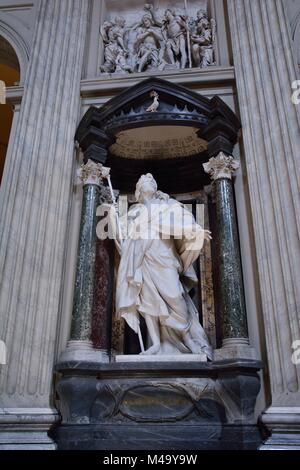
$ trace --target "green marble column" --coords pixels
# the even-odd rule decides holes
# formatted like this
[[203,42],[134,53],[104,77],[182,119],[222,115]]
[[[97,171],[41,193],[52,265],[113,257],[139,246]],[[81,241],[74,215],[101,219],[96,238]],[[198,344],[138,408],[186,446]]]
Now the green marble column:
[[81,341],[91,341],[91,336],[92,315],[93,307],[94,277],[94,271],[96,251],[96,226],[97,222],[96,213],[97,206],[99,205],[99,195],[100,189],[98,185],[89,183],[83,185],[83,195],[81,216],[80,231],[78,246],[78,252],[75,287],[74,294],[72,319],[70,340]]
[[217,232],[214,236],[214,240],[216,251],[217,274],[218,278],[217,282],[219,289],[218,293],[220,304],[223,342],[223,346],[249,345],[248,333],[241,265],[239,244],[237,226],[232,179],[232,174],[239,168],[239,163],[231,157],[221,153],[217,157],[211,158],[208,163],[204,164],[204,170],[209,173],[213,180],[216,209],[216,216]]
[[90,360],[100,362],[107,361],[108,357],[99,350],[93,348],[92,340],[93,303],[95,276],[95,264],[97,245],[96,227],[98,220],[96,213],[97,208],[99,204],[100,188],[102,183],[101,176],[101,171],[102,165],[89,159],[86,164],[83,164],[77,173],[83,184],[83,196],[81,214],[80,233],[79,237],[75,285],[74,291],[73,306],[70,340],[68,342],[66,350],[61,355],[60,362],[72,360]]

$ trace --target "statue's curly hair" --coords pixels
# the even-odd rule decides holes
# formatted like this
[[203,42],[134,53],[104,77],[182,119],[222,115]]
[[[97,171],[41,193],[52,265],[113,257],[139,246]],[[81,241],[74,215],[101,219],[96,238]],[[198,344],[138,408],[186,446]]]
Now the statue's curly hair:
[[153,185],[154,191],[155,192],[157,192],[157,185],[156,181],[151,173],[147,173],[147,174],[141,176],[138,181],[136,185],[135,197],[138,202],[139,200],[140,194],[142,186],[146,181],[151,183]]
[[136,201],[139,201],[141,189],[145,181],[146,181],[150,182],[153,186],[154,192],[156,198],[166,202],[169,200],[169,195],[163,192],[158,190],[157,184],[156,181],[151,173],[147,173],[147,174],[141,176],[138,181],[136,185],[135,197]]

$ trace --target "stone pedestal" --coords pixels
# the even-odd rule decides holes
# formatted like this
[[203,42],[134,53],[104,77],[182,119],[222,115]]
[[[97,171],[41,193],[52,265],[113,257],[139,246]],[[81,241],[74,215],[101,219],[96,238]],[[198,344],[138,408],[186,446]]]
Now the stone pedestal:
[[243,129],[244,155],[251,204],[264,322],[271,396],[271,405],[262,416],[262,421],[272,434],[270,439],[271,445],[278,448],[283,445],[289,448],[289,441],[300,450],[300,438],[298,420],[300,397],[300,367],[292,361],[292,343],[300,339],[300,243],[300,211],[299,188],[300,175],[299,156],[300,141],[299,124],[299,107],[292,103],[292,84],[297,78],[289,27],[285,13],[285,2],[281,0],[228,0],[228,8],[239,104]]
[[59,417],[51,400],[53,394],[52,383],[57,331],[59,320],[66,248],[67,232],[69,228],[69,211],[74,165],[74,137],[80,101],[80,82],[87,25],[89,0],[41,0],[38,4],[37,19],[24,88],[24,93],[13,139],[10,143],[1,188],[0,219],[1,232],[0,247],[0,269],[2,277],[0,291],[0,338],[7,345],[7,365],[0,365],[0,448],[27,448],[48,449],[55,446],[47,436],[47,431]]
[[262,414],[261,421],[271,436],[269,437],[260,448],[260,450],[299,450],[300,419],[300,407],[290,408],[292,407],[271,407]]
[[6,409],[1,409],[0,413],[1,433],[1,450],[56,450],[56,444],[48,435],[49,428],[59,420],[59,416],[56,409],[46,408],[19,408],[14,409],[10,408]]
[[107,449],[130,450],[174,450],[193,449],[197,450],[222,449],[257,449],[262,441],[254,417],[254,409],[256,398],[260,388],[260,382],[257,372],[261,367],[261,363],[256,361],[231,360],[212,363],[183,362],[129,363],[97,364],[82,362],[61,363],[56,369],[63,375],[57,387],[62,422],[53,435],[59,449],[69,450],[80,449],[103,450]]
[[164,354],[158,355],[129,354],[117,355],[115,357],[115,362],[120,363],[134,362],[137,363],[146,363],[150,362],[154,363],[169,362],[175,362],[173,363],[182,362],[198,362],[198,363],[207,361],[207,356],[203,353],[201,354],[169,354],[162,355]]

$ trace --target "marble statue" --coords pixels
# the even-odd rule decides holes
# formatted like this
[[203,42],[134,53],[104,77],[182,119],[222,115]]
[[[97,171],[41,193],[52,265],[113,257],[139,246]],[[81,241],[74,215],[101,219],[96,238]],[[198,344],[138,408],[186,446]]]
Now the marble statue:
[[141,72],[145,70],[145,68],[151,68],[158,69],[160,66],[160,50],[161,44],[163,40],[163,36],[160,28],[156,27],[152,17],[149,13],[142,16],[142,20],[137,30],[136,42],[137,56],[137,71]]
[[160,27],[164,38],[163,45],[163,49],[162,53],[166,53],[166,59],[170,64],[181,68],[185,68],[187,64],[187,42],[186,38],[187,26],[187,22],[185,16],[179,14],[174,10],[170,9],[166,9],[164,13],[164,19],[160,22],[152,5],[146,3],[145,7],[151,14],[155,24]]
[[192,48],[192,55],[195,66],[203,68],[214,64],[214,53],[213,46],[215,34],[215,26],[216,24],[214,19],[209,20],[207,14],[204,10],[199,10],[197,13],[197,18],[194,23],[194,27],[192,33],[190,37]]
[[101,72],[111,73],[120,72],[124,73],[137,72],[143,72],[149,70],[163,70],[167,68],[183,68],[194,66],[202,68],[215,64],[213,46],[215,38],[216,23],[214,19],[209,20],[207,13],[203,10],[198,10],[196,20],[187,14],[187,10],[185,15],[170,8],[166,9],[162,19],[156,9],[150,4],[144,4],[144,15],[130,27],[125,26],[126,20],[122,17],[117,17],[112,21],[105,21],[101,27],[100,31],[104,47],[104,63],[100,68]]
[[110,207],[110,216],[116,243],[120,257],[116,288],[116,314],[123,318],[136,333],[140,334],[140,316],[144,317],[151,346],[140,354],[148,355],[173,354],[205,354],[207,358],[212,358],[212,351],[205,333],[199,321],[198,312],[189,294],[189,290],[198,282],[193,266],[199,255],[205,239],[210,239],[210,233],[197,224],[193,216],[184,205],[158,190],[156,181],[151,174],[141,175],[136,185],[135,195],[137,203],[131,207],[126,215],[118,218],[115,204]]
[[105,48],[104,53],[104,63],[101,67],[101,71],[110,73],[115,72],[127,72],[132,71],[130,65],[127,64],[126,58],[128,53],[125,46],[124,39],[126,31],[125,26],[126,20],[122,17],[116,17],[114,22],[110,22],[106,21],[101,27],[100,31]]

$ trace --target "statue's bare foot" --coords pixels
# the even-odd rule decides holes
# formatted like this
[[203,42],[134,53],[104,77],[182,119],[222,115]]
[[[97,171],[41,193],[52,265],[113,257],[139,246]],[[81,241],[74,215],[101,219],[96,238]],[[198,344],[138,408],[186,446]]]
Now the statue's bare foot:
[[145,351],[140,353],[142,355],[153,355],[158,353],[160,349],[160,344],[155,344],[153,345]]
[[193,354],[197,354],[201,353],[201,347],[195,343],[188,333],[183,335],[184,344],[190,349]]

